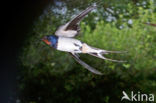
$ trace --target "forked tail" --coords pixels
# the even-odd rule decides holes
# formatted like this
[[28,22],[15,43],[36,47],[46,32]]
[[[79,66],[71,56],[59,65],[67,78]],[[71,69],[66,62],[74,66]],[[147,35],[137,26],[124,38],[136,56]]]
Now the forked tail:
[[[103,55],[105,54],[109,54],[109,53],[126,53],[126,51],[107,51],[107,50],[98,49],[99,48],[89,47],[92,48],[90,49],[92,51],[88,52],[88,54],[92,55],[92,56],[95,56],[99,58],[104,59],[105,60],[113,61],[113,62],[126,62],[126,61],[122,61],[122,60],[113,60],[113,59],[109,59],[109,58],[104,57]],[[92,50],[91,49],[92,49]]]

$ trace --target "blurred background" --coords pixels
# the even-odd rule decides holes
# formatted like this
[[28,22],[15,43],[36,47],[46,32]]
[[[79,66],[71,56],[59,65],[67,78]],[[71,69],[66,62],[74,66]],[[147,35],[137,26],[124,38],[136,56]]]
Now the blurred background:
[[[47,1],[41,0],[35,0],[33,1],[19,2],[20,5],[13,3],[8,6],[12,9],[7,10],[12,14],[6,14],[11,17],[6,25],[7,29],[6,31],[8,35],[6,35],[7,43],[5,43],[3,50],[7,50],[6,55],[2,56],[3,63],[4,69],[2,73],[3,83],[2,87],[4,88],[2,94],[5,100],[10,103],[87,103],[121,103],[122,91],[126,91],[129,95],[133,91],[137,93],[156,94],[156,26],[148,25],[144,23],[152,24],[156,24],[156,1],[152,0],[62,0],[51,0]],[[80,36],[76,38],[91,45],[92,46],[108,50],[128,51],[128,53],[122,54],[105,55],[110,58],[121,60],[125,60],[128,62],[122,63],[117,63],[109,61],[105,61],[85,54],[81,55],[81,59],[103,73],[105,75],[101,76],[95,75],[88,71],[74,60],[69,54],[52,49],[39,40],[46,35],[54,35],[55,31],[60,25],[64,24],[90,5],[94,5],[97,4],[97,9],[93,10],[81,23],[81,31]],[[124,102],[129,102],[125,100]]]

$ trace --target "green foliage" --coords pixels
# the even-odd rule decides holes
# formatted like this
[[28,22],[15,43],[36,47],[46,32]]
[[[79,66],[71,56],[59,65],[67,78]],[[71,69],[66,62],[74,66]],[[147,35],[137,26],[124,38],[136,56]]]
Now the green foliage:
[[[133,14],[133,10],[137,9],[138,14],[136,20],[136,16],[131,18],[133,25],[128,25],[127,23],[123,23],[121,29],[117,28],[117,24],[121,24],[118,22],[123,19],[122,13],[119,17],[118,20],[107,24],[105,20],[96,21],[96,25],[91,25],[84,22],[81,23],[81,27],[82,31],[79,39],[88,44],[95,47],[102,48],[106,50],[110,50],[127,51],[127,53],[122,54],[118,54],[106,55],[106,57],[115,59],[120,60],[125,60],[128,62],[122,63],[117,63],[103,60],[84,54],[81,55],[81,59],[83,60],[100,71],[104,73],[104,75],[100,76],[93,74],[80,65],[69,55],[63,52],[57,51],[49,47],[39,40],[41,38],[45,35],[53,34],[59,24],[60,25],[59,18],[55,17],[53,14],[49,14],[50,18],[47,16],[43,17],[41,21],[36,23],[32,35],[29,39],[20,57],[21,62],[20,75],[20,81],[19,88],[21,95],[20,99],[21,99],[23,103],[50,103],[54,102],[77,103],[83,102],[96,103],[119,103],[121,99],[122,93],[123,90],[128,91],[140,91],[143,93],[152,93],[156,94],[156,55],[156,27],[149,26],[142,23],[151,22],[156,23],[156,12],[154,11],[156,8],[152,3],[148,5],[150,9],[145,9],[141,7],[137,7],[131,11],[133,5],[128,3],[128,11]],[[95,29],[91,29],[94,27],[95,26]]]

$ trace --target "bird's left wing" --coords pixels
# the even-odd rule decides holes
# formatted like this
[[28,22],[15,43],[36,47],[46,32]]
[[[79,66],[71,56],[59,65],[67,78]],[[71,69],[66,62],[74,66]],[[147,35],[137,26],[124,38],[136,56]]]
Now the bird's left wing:
[[60,27],[58,29],[55,33],[55,35],[60,36],[69,37],[73,37],[79,34],[80,30],[79,24],[82,19],[90,12],[97,7],[95,6],[91,6],[87,8],[74,18],[70,21],[64,25],[63,25]]
[[95,74],[102,75],[102,73],[90,66],[81,60],[79,59],[78,55],[74,53],[70,53],[76,61],[86,68],[88,70]]

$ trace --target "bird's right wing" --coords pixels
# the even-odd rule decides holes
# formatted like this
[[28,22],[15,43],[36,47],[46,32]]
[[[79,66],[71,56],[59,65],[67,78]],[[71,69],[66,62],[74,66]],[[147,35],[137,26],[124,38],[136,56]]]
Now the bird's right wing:
[[90,66],[81,60],[79,59],[78,55],[74,53],[70,53],[77,62],[83,66],[88,70],[95,74],[102,75],[102,73]]

